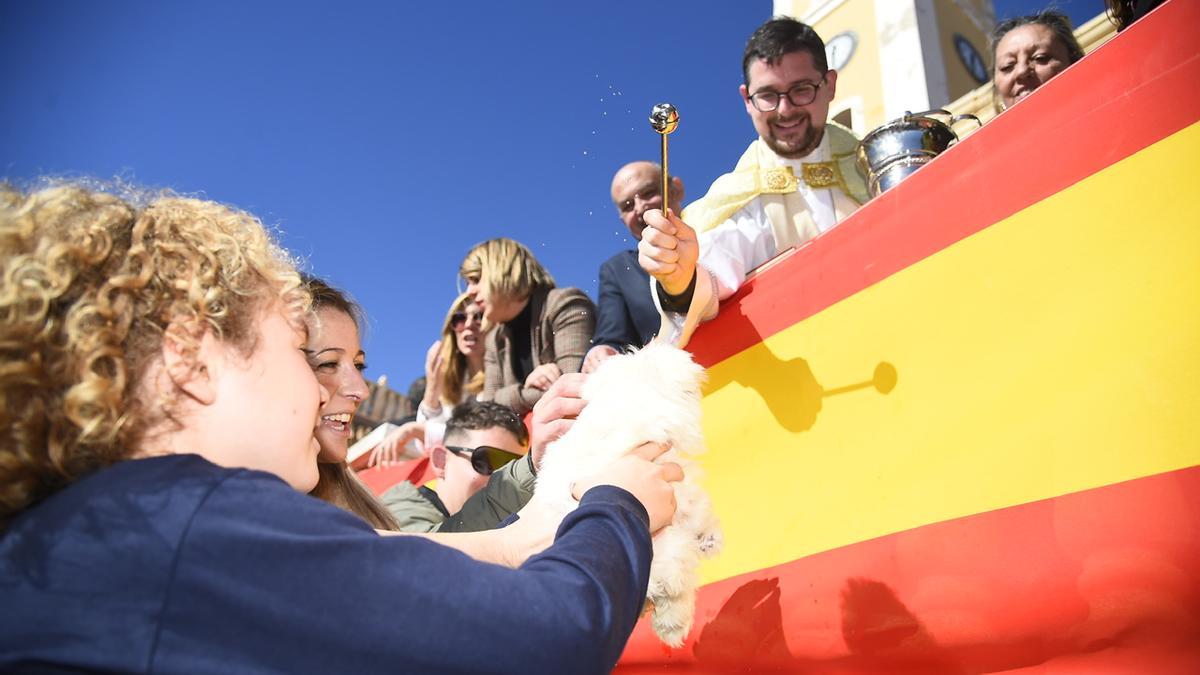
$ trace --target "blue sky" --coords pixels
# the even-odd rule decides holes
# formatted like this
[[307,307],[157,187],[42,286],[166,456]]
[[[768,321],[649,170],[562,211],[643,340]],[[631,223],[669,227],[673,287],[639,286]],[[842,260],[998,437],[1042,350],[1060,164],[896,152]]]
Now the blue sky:
[[[317,274],[352,292],[371,316],[365,341],[371,378],[387,373],[392,386],[403,391],[422,371],[422,359],[456,293],[456,267],[472,244],[496,236],[508,236],[527,244],[563,286],[577,286],[595,296],[597,268],[605,258],[634,244],[616,216],[607,192],[612,173],[626,161],[658,158],[658,139],[645,121],[652,104],[669,100],[681,110],[681,127],[671,137],[671,169],[686,182],[688,198],[699,197],[714,178],[731,167],[753,134],[737,93],[744,40],[772,11],[770,0],[676,2],[662,19],[648,2],[311,2],[0,2],[0,62],[5,82],[0,91],[0,176],[22,180],[44,174],[125,177],[145,185],[170,187],[243,207],[280,229],[283,242]],[[1055,4],[1079,23],[1103,10],[1101,0],[1061,0]],[[996,1],[1000,18],[1040,9],[1046,2]]]

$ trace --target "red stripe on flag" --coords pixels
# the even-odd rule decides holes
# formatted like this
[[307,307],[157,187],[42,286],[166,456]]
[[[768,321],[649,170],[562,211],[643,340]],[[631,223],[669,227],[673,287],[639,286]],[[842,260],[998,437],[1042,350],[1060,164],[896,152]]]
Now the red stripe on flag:
[[[1200,120],[1200,52],[1195,43],[1200,20],[1200,1],[1172,0],[1106,44],[892,190],[878,197],[837,227],[749,281],[696,336],[689,347],[702,365],[710,366],[967,237]],[[1137,200],[1131,195],[1131,212]]]
[[619,672],[758,672],[774,668],[787,672],[888,673],[1014,672],[1031,668],[1040,673],[1151,672],[1200,672],[1200,467],[1194,467],[930,525],[839,548],[705,586],[698,596],[695,627],[682,649],[671,650],[659,643],[643,619],[625,651]]

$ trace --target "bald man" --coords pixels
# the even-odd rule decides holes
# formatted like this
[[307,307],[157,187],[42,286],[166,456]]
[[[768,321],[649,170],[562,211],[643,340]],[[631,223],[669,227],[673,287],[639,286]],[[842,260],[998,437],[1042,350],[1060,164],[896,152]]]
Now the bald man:
[[[649,274],[639,265],[637,250],[628,250],[615,254],[600,267],[598,312],[593,344],[585,359],[582,372],[591,372],[606,358],[630,346],[640,347],[649,342],[659,330],[660,316],[652,300]],[[662,209],[661,166],[650,161],[637,161],[623,166],[614,176],[611,188],[611,196],[621,219],[635,240],[640,241],[645,224],[642,216],[648,209]],[[670,207],[677,212],[683,198],[683,182],[677,177],[672,177],[669,186]]]

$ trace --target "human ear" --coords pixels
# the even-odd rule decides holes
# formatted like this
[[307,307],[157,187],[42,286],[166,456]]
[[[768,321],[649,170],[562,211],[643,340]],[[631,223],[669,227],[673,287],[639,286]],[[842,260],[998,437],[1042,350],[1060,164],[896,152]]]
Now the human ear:
[[826,72],[825,76],[830,100],[836,97],[836,92],[837,70],[831,69]]
[[165,371],[174,386],[189,397],[202,405],[210,405],[215,399],[216,389],[214,380],[216,363],[214,357],[215,340],[208,331],[197,331],[195,327],[186,323],[172,321],[164,333],[161,352]]
[[750,100],[747,86],[743,84],[739,86],[739,91],[742,98],[748,114],[752,116],[757,112]]
[[[669,183],[669,190],[672,203],[678,205],[682,200],[684,195],[684,186],[682,180],[677,176],[671,176]],[[676,210],[680,210],[678,206],[676,208]]]
[[447,450],[439,446],[434,446],[430,452],[430,462],[435,475],[439,479],[444,479],[445,475],[446,456]]

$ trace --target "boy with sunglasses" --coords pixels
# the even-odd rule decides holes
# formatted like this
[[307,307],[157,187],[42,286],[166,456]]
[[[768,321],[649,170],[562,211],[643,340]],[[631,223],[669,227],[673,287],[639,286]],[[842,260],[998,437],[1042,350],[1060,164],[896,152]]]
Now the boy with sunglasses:
[[529,433],[519,417],[509,408],[498,403],[470,401],[456,407],[447,423],[443,442],[430,449],[430,461],[437,479],[436,488],[403,482],[389,489],[383,496],[384,503],[406,532],[467,531],[491,528],[496,522],[466,522],[461,518],[454,518],[470,498],[485,487],[495,472],[504,472],[496,477],[496,486],[489,490],[489,499],[498,503],[500,518],[519,509],[532,493],[534,471],[529,456]]

